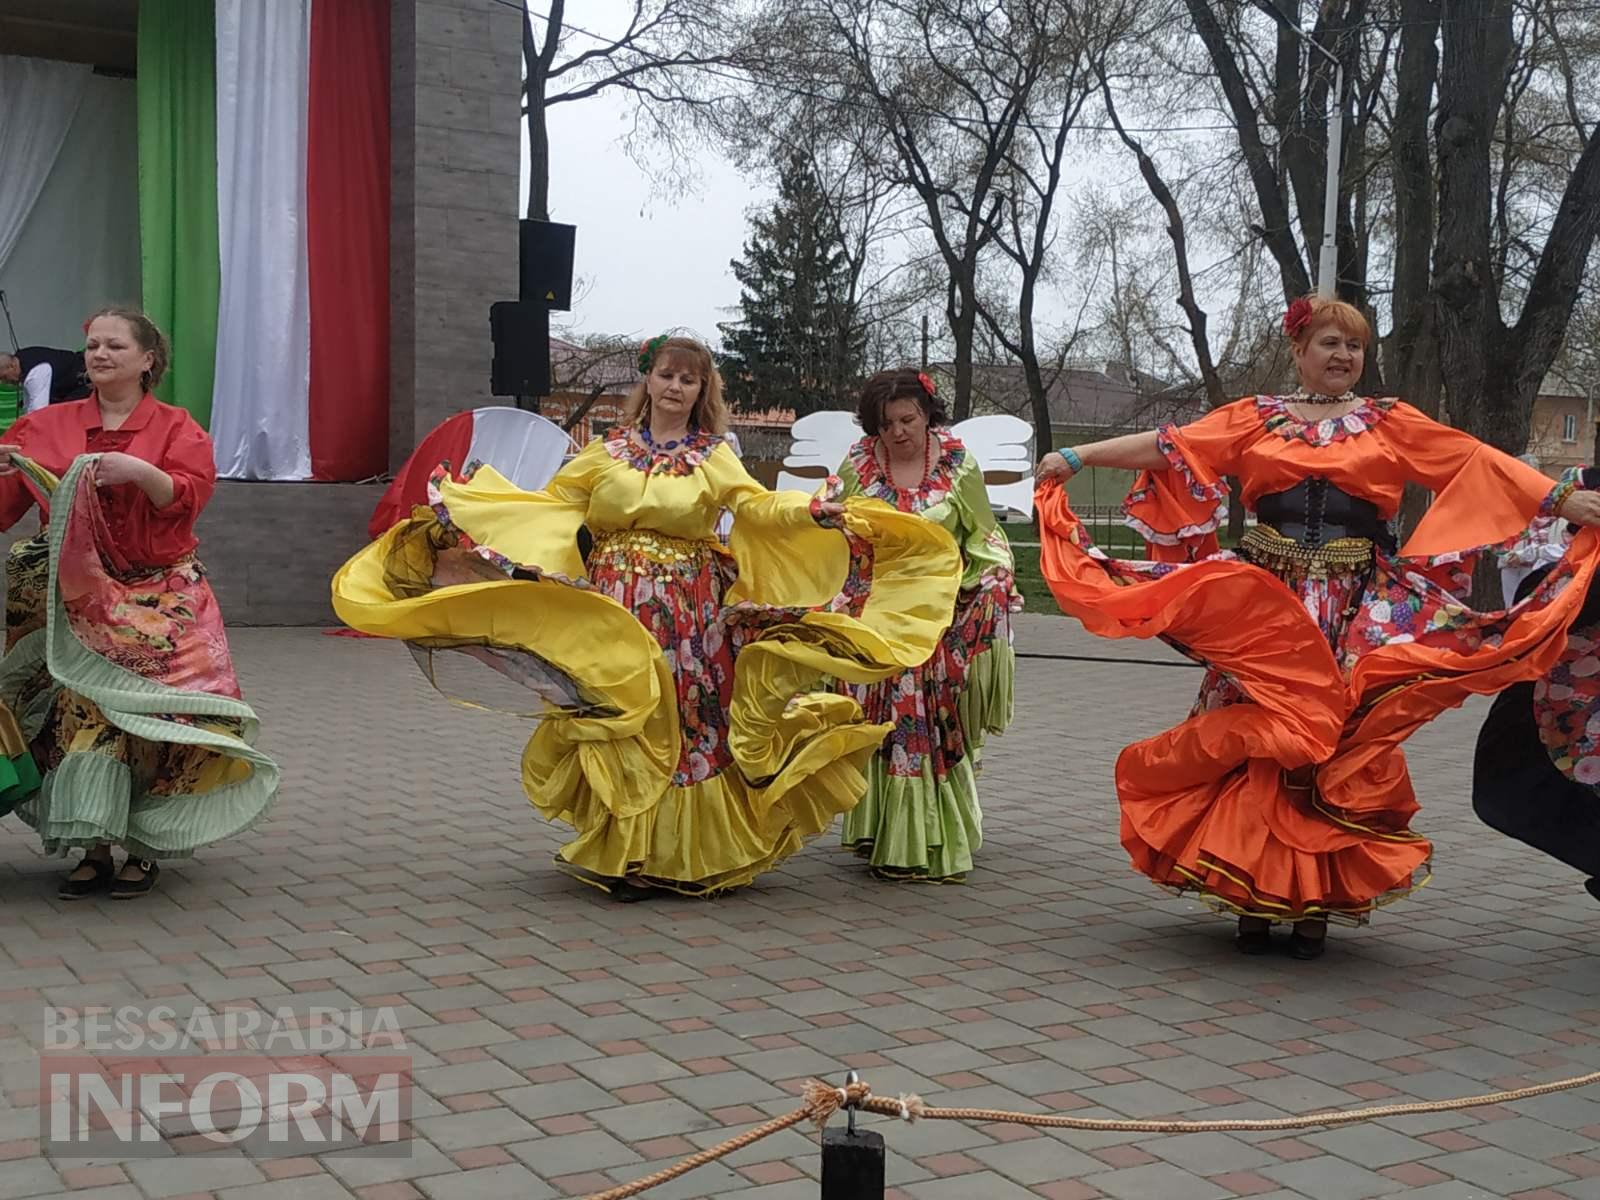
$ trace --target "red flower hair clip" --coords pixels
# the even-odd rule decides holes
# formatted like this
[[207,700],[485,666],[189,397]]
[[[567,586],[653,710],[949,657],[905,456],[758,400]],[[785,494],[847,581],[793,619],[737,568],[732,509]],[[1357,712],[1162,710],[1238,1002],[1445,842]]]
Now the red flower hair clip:
[[1283,321],[1283,328],[1286,335],[1292,339],[1298,336],[1313,319],[1313,306],[1309,299],[1302,297],[1292,302],[1286,311]]
[[935,385],[933,380],[925,373],[919,372],[917,376],[917,380],[928,397],[934,397],[935,393]]

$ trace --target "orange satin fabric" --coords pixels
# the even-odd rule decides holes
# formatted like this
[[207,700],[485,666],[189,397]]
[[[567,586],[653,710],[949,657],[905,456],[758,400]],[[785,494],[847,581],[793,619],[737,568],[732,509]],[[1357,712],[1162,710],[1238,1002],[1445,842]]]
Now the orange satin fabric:
[[[1114,577],[1094,554],[1061,489],[1049,484],[1038,491],[1042,572],[1063,610],[1103,637],[1162,637],[1233,676],[1253,702],[1206,711],[1122,751],[1116,770],[1123,844],[1137,868],[1162,885],[1200,892],[1223,908],[1287,920],[1326,912],[1360,919],[1383,897],[1408,890],[1431,856],[1428,842],[1407,828],[1417,806],[1400,743],[1438,712],[1548,671],[1559,656],[1600,557],[1600,535],[1587,529],[1573,541],[1562,575],[1510,614],[1482,614],[1471,621],[1485,642],[1469,651],[1425,630],[1413,641],[1354,647],[1361,655],[1345,670],[1297,594],[1268,571],[1233,558],[1214,558],[1133,579]],[[1157,474],[1152,499],[1190,525],[1209,503],[1193,493],[1225,474],[1240,475],[1247,503],[1317,474],[1393,512],[1408,477],[1439,490],[1435,506],[1405,548],[1412,555],[1463,551],[1512,536],[1535,515],[1553,483],[1520,463],[1397,403],[1373,429],[1321,447],[1263,430],[1249,400],[1167,435],[1181,451],[1199,489],[1173,471]],[[1288,786],[1285,771],[1313,766],[1316,791]]]

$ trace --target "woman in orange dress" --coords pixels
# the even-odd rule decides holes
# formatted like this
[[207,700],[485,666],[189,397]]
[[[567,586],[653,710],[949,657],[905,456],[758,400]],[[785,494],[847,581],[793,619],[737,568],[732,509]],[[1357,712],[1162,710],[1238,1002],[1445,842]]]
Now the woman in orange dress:
[[[1292,395],[1240,399],[1195,422],[1052,453],[1040,463],[1041,570],[1061,606],[1093,632],[1110,637],[1162,637],[1209,667],[1190,717],[1167,732],[1125,748],[1116,767],[1123,843],[1136,867],[1162,886],[1198,895],[1239,918],[1239,949],[1267,952],[1273,922],[1291,923],[1290,952],[1304,959],[1321,954],[1329,917],[1364,923],[1374,906],[1407,893],[1426,878],[1432,847],[1408,826],[1418,806],[1399,743],[1440,711],[1546,672],[1559,658],[1600,556],[1600,538],[1585,528],[1534,593],[1507,611],[1476,613],[1460,600],[1474,552],[1516,538],[1539,516],[1559,515],[1580,526],[1600,525],[1600,495],[1560,482],[1397,401],[1356,396],[1371,329],[1359,311],[1338,300],[1297,300],[1284,320],[1303,389]],[[1083,465],[1141,469],[1124,511],[1155,549],[1154,561],[1113,561],[1093,546],[1058,485]],[[1236,551],[1218,552],[1215,532],[1225,515],[1226,476],[1239,478],[1243,502],[1259,519]],[[1428,514],[1398,553],[1389,526],[1409,481],[1437,493]]]

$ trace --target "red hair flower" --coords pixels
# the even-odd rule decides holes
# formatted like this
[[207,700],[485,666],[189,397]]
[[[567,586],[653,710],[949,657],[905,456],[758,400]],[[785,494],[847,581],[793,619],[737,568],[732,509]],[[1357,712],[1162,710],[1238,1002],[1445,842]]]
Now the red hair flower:
[[933,380],[925,373],[919,372],[917,376],[917,380],[924,391],[931,399],[935,394],[935,385]]
[[1311,322],[1313,315],[1313,306],[1309,299],[1302,297],[1297,299],[1288,307],[1283,320],[1283,328],[1286,335],[1292,339],[1297,337]]

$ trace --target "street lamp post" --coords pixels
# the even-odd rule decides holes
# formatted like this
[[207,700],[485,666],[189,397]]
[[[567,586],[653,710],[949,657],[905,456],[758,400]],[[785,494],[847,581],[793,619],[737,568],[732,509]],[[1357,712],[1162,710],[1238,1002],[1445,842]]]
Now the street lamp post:
[[1337,211],[1342,151],[1343,93],[1344,72],[1341,60],[1316,41],[1307,36],[1302,29],[1273,3],[1263,5],[1280,24],[1292,32],[1312,50],[1320,54],[1334,66],[1335,76],[1329,103],[1323,239],[1319,256],[1317,294],[1330,299],[1336,294],[1337,265]]

